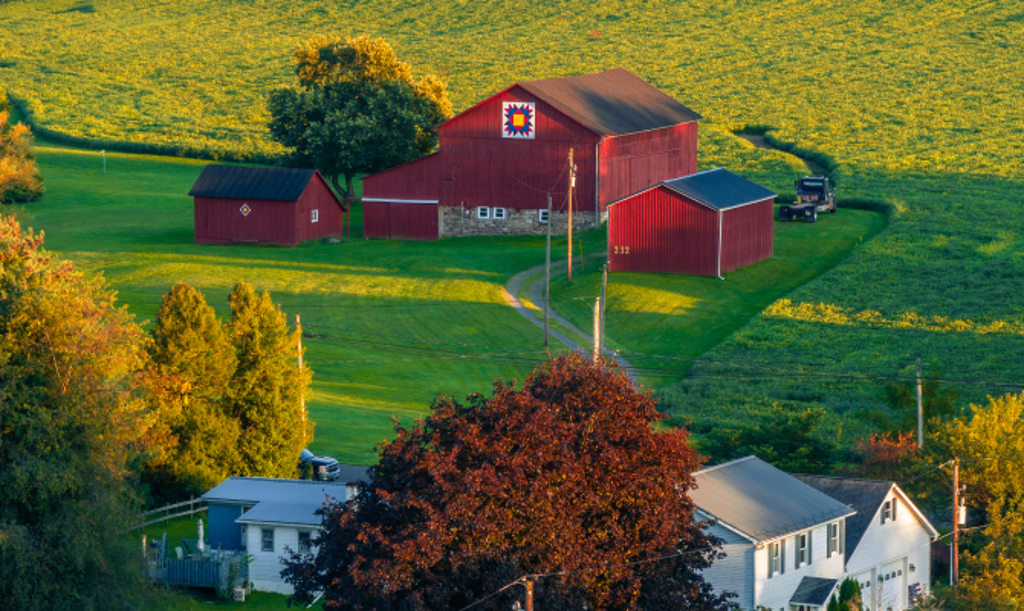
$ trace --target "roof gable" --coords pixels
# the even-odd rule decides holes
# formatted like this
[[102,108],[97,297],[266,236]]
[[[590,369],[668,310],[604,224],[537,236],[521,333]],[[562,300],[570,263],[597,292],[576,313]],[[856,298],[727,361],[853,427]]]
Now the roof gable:
[[853,509],[754,456],[749,456],[693,473],[697,487],[690,492],[691,499],[702,510],[730,528],[743,534],[755,542],[763,542],[852,514]]
[[667,188],[716,210],[724,210],[762,201],[776,197],[775,193],[724,168],[716,168],[663,182],[662,185]]
[[311,169],[258,167],[211,164],[205,167],[190,191],[189,196],[238,199],[254,199],[280,201],[294,201],[298,199],[318,171]]
[[891,481],[829,476],[799,474],[794,477],[822,492],[854,508],[857,514],[846,519],[845,534],[845,556],[848,561],[868,528],[873,524],[882,504],[894,489],[932,538],[938,534],[925,517],[895,483]]
[[647,131],[693,122],[702,119],[700,115],[624,68],[616,68],[604,72],[567,77],[520,82],[516,84],[589,129],[600,135],[617,135]]

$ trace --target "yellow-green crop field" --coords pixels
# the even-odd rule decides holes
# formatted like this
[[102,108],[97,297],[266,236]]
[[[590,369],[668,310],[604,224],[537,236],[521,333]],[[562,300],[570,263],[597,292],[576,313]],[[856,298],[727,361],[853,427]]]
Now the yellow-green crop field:
[[[823,275],[815,277],[747,321],[727,309],[719,314],[741,328],[695,360],[670,361],[665,374],[650,378],[677,422],[693,421],[697,430],[725,420],[739,420],[773,402],[787,406],[825,406],[835,417],[827,422],[842,443],[862,429],[854,414],[881,404],[879,387],[891,376],[904,376],[919,355],[931,374],[956,387],[965,402],[1024,386],[1024,65],[1024,5],[1014,2],[909,2],[793,0],[738,1],[610,0],[602,3],[502,1],[243,1],[17,0],[0,4],[0,85],[27,104],[37,125],[67,136],[208,155],[261,158],[281,152],[266,136],[264,98],[273,87],[291,82],[290,53],[298,41],[315,33],[383,35],[415,70],[441,73],[459,110],[516,81],[566,75],[623,65],[708,117],[701,125],[701,166],[724,165],[785,194],[801,168],[785,155],[757,150],[728,131],[742,125],[769,126],[776,139],[828,155],[838,163],[839,200],[883,202],[890,213],[889,226]],[[658,326],[631,324],[630,312],[640,312],[656,287],[620,289],[610,292],[608,335],[624,353],[644,354],[654,363],[672,342]],[[658,301],[658,316],[685,316],[700,295],[679,293],[677,306]],[[596,288],[597,276],[584,275],[563,301],[574,304]],[[586,328],[586,309],[569,317]],[[498,278],[509,271],[504,264],[490,266]],[[809,262],[818,255],[812,242],[805,255]]]

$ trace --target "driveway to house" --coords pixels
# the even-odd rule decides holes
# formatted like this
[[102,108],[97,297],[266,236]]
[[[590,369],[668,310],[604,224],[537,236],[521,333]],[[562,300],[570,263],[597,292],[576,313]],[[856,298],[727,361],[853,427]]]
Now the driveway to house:
[[[517,273],[509,279],[503,289],[503,297],[517,312],[542,329],[544,328],[543,312],[530,307],[518,298],[523,283],[527,278],[543,271],[545,266],[542,264]],[[572,350],[587,354],[592,352],[593,337],[584,332],[554,311],[550,310],[550,319],[571,330],[586,341],[586,346],[549,327],[549,335],[561,342]],[[538,280],[534,281],[528,288],[529,302],[543,304],[544,279],[542,275]],[[633,379],[632,366],[622,357],[605,347],[603,351],[606,357],[616,362]],[[552,278],[567,273],[567,260],[551,263]]]

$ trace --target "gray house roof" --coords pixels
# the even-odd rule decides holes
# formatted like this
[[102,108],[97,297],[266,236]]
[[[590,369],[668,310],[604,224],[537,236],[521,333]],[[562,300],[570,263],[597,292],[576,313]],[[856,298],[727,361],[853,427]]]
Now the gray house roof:
[[776,193],[727,170],[720,167],[660,183],[665,187],[717,210],[723,210],[738,207],[776,197]]
[[210,503],[219,503],[233,505],[250,505],[252,506],[235,521],[239,523],[278,523],[317,526],[322,522],[316,512],[329,498],[338,501],[347,500],[347,484],[366,479],[366,467],[343,465],[342,477],[331,482],[251,477],[230,477],[200,497]]
[[604,72],[568,77],[518,82],[520,86],[599,135],[617,135],[647,131],[701,120],[700,115],[626,69],[616,68]]
[[754,456],[744,458],[707,468],[693,474],[698,487],[690,492],[691,499],[700,510],[718,520],[721,525],[731,529],[755,542],[763,542],[816,525],[854,514],[852,508]]
[[836,579],[832,579],[804,576],[801,581],[789,602],[790,605],[814,605],[824,607],[838,582]]
[[318,171],[311,169],[303,169],[239,166],[212,164],[205,167],[189,192],[190,196],[233,199],[254,199],[278,201],[294,201],[298,199]]

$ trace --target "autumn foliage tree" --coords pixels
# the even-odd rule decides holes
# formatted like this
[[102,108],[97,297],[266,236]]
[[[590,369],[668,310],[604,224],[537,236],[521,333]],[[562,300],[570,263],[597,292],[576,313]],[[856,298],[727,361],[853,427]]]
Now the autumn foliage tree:
[[20,123],[12,124],[10,120],[10,112],[2,92],[0,92],[0,203],[17,203],[33,201],[39,198],[43,192],[42,180],[34,156],[31,151],[32,135],[28,126]]
[[0,218],[0,602],[1,607],[19,609],[139,609],[142,583],[137,544],[125,538],[123,529],[137,518],[132,510],[135,499],[130,483],[133,467],[146,449],[152,419],[145,396],[142,372],[145,365],[144,334],[116,300],[101,278],[83,276],[42,249],[42,237],[25,231],[10,217]]
[[[354,196],[352,179],[359,173],[371,173],[415,159],[431,151],[437,144],[436,127],[453,114],[444,83],[433,74],[415,80],[408,64],[399,61],[390,45],[382,38],[318,36],[300,45],[294,54],[299,87],[282,87],[272,92],[267,102],[271,118],[269,125],[272,138],[294,150],[294,163],[318,168],[347,199]],[[344,187],[338,178],[344,177]]]
[[285,572],[301,602],[322,591],[328,608],[373,609],[459,608],[486,598],[478,608],[507,608],[523,595],[520,587],[504,587],[524,576],[536,576],[536,608],[724,608],[725,597],[714,594],[698,573],[717,556],[716,541],[703,534],[687,492],[694,484],[691,474],[700,464],[700,457],[688,444],[686,430],[657,429],[660,417],[649,395],[637,391],[625,375],[577,355],[560,356],[533,371],[523,384],[496,382],[491,397],[475,394],[464,403],[444,395],[435,400],[428,417],[409,429],[396,425],[396,439],[381,446],[380,459],[354,503],[330,506],[324,516],[324,528],[315,557],[294,555]]

